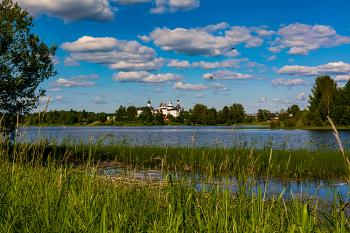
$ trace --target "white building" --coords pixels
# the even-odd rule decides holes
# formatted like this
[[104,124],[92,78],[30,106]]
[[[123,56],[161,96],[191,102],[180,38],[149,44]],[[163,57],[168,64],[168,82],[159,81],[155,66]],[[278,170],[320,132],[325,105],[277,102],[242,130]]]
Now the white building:
[[[148,100],[147,105],[150,109],[153,114],[157,113],[158,110],[161,111],[166,117],[169,113],[170,114],[175,117],[178,117],[180,112],[181,112],[181,108],[179,102],[179,100],[177,100],[177,104],[176,107],[172,105],[171,99],[168,104],[167,106],[166,103],[166,102],[161,101],[160,105],[159,105],[158,109],[154,109],[155,108],[151,107],[151,103],[150,100]],[[139,116],[141,114],[143,107],[139,107],[137,111],[137,116]]]

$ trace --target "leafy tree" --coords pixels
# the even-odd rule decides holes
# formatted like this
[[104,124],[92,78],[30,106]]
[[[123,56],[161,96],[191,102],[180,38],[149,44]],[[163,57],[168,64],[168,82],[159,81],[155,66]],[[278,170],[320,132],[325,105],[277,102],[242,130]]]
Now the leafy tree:
[[229,116],[229,108],[226,106],[224,106],[224,108],[218,112],[217,116],[217,120],[219,124],[224,124],[228,122]]
[[297,117],[300,113],[300,109],[298,105],[292,105],[290,108],[290,113],[294,116],[292,117]]
[[153,115],[150,108],[147,106],[148,107],[143,107],[141,114],[139,116],[140,121],[143,123],[151,123],[153,120]]
[[96,117],[96,119],[102,123],[106,121],[107,121],[107,114],[103,112],[99,113],[98,113]]
[[318,76],[315,81],[315,84],[311,90],[313,95],[309,95],[309,104],[310,102],[309,110],[317,116],[317,119],[314,118],[313,122],[316,126],[326,121],[328,115],[330,117],[335,106],[335,101],[337,93],[337,84],[328,74],[323,76]]
[[257,114],[258,122],[265,122],[270,119],[270,111],[267,110],[263,110],[259,109]]
[[185,111],[183,107],[182,109],[179,114],[179,115],[176,119],[178,123],[184,124],[186,119],[190,118],[189,117],[189,115],[188,111]]
[[126,108],[121,105],[120,106],[118,110],[117,109],[114,115],[115,116],[115,120],[117,121],[121,121],[125,120],[127,113],[127,112]]
[[40,40],[38,35],[31,34],[31,28],[34,26],[33,19],[26,10],[22,10],[20,6],[16,3],[15,4],[10,0],[3,0],[0,4],[0,104],[1,114],[5,116],[1,124],[1,130],[13,133],[15,128],[16,115],[21,114],[25,115],[29,113],[32,107],[36,107],[40,96],[44,96],[45,90],[41,89],[37,90],[39,84],[43,81],[56,74],[52,61],[51,56],[55,55],[57,46],[48,47],[44,42]]
[[240,104],[236,104],[236,103],[231,106],[230,105],[229,111],[229,115],[232,122],[233,123],[240,123],[244,121],[244,114],[245,112],[243,106]]
[[204,124],[209,125],[216,125],[217,123],[217,112],[215,108],[210,108],[212,109],[208,109],[207,112],[206,123]]
[[164,115],[162,111],[160,110],[159,109],[155,115],[155,120],[157,125],[164,125]]
[[196,104],[193,109],[192,111],[191,118],[193,123],[196,124],[204,124],[206,123],[207,113],[207,106],[200,104]]
[[135,106],[129,106],[126,111],[127,111],[126,114],[126,120],[129,121],[135,121],[136,116],[137,114],[137,110]]

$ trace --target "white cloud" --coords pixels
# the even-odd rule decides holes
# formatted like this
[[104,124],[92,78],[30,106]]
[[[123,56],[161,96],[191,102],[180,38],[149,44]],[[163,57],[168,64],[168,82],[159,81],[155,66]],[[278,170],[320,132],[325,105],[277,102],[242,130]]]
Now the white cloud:
[[240,55],[235,52],[228,52],[231,47],[242,43],[246,43],[245,47],[258,47],[263,43],[263,39],[251,35],[252,30],[244,27],[235,26],[224,32],[226,36],[216,36],[207,31],[211,31],[228,26],[225,24],[212,25],[202,28],[187,29],[179,28],[172,30],[165,27],[163,28],[156,28],[148,36],[139,36],[139,38],[146,42],[153,40],[155,45],[166,51],[175,51],[175,53],[183,53],[189,55],[204,55],[213,57],[217,57],[226,54],[229,56],[235,56]]
[[100,78],[96,75],[92,74],[92,75],[83,76],[85,75],[75,76],[68,79],[59,78],[57,81],[53,81],[48,84],[49,86],[56,87],[87,87],[98,86],[98,84],[94,82],[89,81],[87,80],[94,79],[98,79]]
[[226,29],[230,27],[228,23],[224,22],[214,25],[209,25],[205,27],[197,27],[196,30],[200,31],[204,31],[212,33],[215,33],[216,31]]
[[267,59],[267,61],[276,60],[276,55],[273,55]]
[[46,91],[55,92],[60,92],[63,90],[59,89],[46,89]]
[[67,66],[80,66],[81,64],[77,61],[73,59],[70,57],[66,57],[64,61],[66,67]]
[[128,101],[128,104],[132,104],[133,102],[132,101]]
[[134,5],[139,4],[150,2],[153,0],[110,0],[118,4],[122,5],[126,5],[130,6]]
[[282,100],[278,99],[273,99],[273,102],[280,102]]
[[100,93],[99,95],[105,97],[109,95],[105,93]]
[[272,53],[280,53],[282,49],[283,49],[287,48],[283,45],[279,45],[274,47],[269,47],[268,50]]
[[277,33],[281,38],[277,37],[275,41],[269,43],[273,44],[271,45],[278,44],[290,48],[290,50],[286,53],[293,55],[307,55],[311,51],[317,50],[322,47],[328,48],[331,47],[339,46],[350,43],[350,37],[342,36],[338,35],[334,29],[330,26],[324,25],[319,25],[315,24],[314,26],[305,24],[295,23],[284,27],[279,29]]
[[259,70],[259,73],[266,73],[267,71],[267,66],[264,67],[266,68]]
[[106,104],[107,103],[106,100],[100,97],[95,97],[97,98],[93,98],[88,102],[95,104]]
[[215,80],[240,80],[251,79],[255,78],[251,75],[238,73],[234,71],[223,70],[219,70],[211,73],[204,74],[202,79],[209,79],[209,77],[212,77],[214,81]]
[[55,55],[54,56],[50,56],[51,59],[53,64],[56,65],[60,64],[61,62],[60,63],[60,58]]
[[251,69],[249,69],[245,72],[255,72]]
[[76,92],[72,94],[82,95],[86,95],[86,93]]
[[350,65],[341,61],[339,62],[333,62],[322,65],[316,67],[300,66],[297,65],[293,66],[285,66],[278,70],[277,73],[280,74],[284,74],[293,75],[297,77],[304,76],[308,76],[329,75],[345,75],[350,74]]
[[263,103],[267,101],[266,97],[260,97],[259,99],[259,103]]
[[291,58],[287,60],[291,63],[294,62],[295,62],[293,58]]
[[200,1],[201,0],[154,0],[155,8],[151,8],[150,11],[150,13],[157,14],[162,14],[167,12],[171,12],[172,13],[178,11],[187,11],[192,10],[199,7]]
[[140,83],[140,85],[147,86],[169,86],[173,84],[170,82],[164,82],[162,83]]
[[167,67],[172,67],[177,69],[181,69],[188,68],[190,67],[190,63],[188,61],[182,60],[184,61],[179,61],[178,59],[173,59],[169,64],[168,62]]
[[193,62],[192,65],[193,68],[196,68],[200,66],[200,68],[205,70],[207,69],[226,68],[240,68],[239,64],[243,62],[247,62],[250,60],[247,58],[242,58],[240,59],[228,59],[218,62],[207,62],[203,61],[197,62]]
[[175,96],[176,98],[186,96],[186,94],[176,94]]
[[241,82],[242,85],[246,85],[248,83],[244,82]]
[[74,42],[67,42],[63,43],[60,47],[65,51],[68,52],[80,53],[97,52],[105,52],[113,50],[118,44],[118,40],[114,38],[108,37],[100,38],[96,38],[88,36],[83,36],[76,41]]
[[350,79],[350,75],[339,75],[337,76],[336,76],[334,80],[340,82],[346,82]]
[[196,94],[195,97],[198,98],[203,98],[205,96],[201,94]]
[[162,89],[159,88],[154,91],[160,93],[164,92]]
[[263,29],[260,27],[250,27],[251,30],[257,33],[259,37],[265,37],[270,36],[274,34],[275,34],[275,32],[271,30],[267,30]]
[[67,22],[72,21],[81,21],[86,20],[98,22],[111,22],[114,18],[114,12],[112,11],[117,11],[117,9],[112,7],[111,6],[108,0],[44,0],[15,0],[22,8],[26,8],[31,14],[37,17],[41,14],[46,14],[53,17],[58,17],[63,19]]
[[273,87],[280,86],[292,86],[305,85],[309,85],[309,83],[301,79],[290,79],[284,80],[284,78],[277,78],[279,79],[272,80],[271,83],[273,86]]
[[62,97],[64,96],[58,96],[56,97],[40,97],[39,99],[40,103],[44,103],[45,105],[49,100],[49,103],[68,103],[72,101],[68,101],[67,98]]
[[188,91],[204,91],[212,88],[215,89],[217,90],[215,91],[225,91],[229,89],[223,85],[217,83],[205,84],[198,84],[194,85],[190,84],[185,84],[185,85],[181,82],[177,82],[179,83],[175,83],[173,89],[178,89]]
[[297,97],[296,99],[299,100],[305,100],[306,98],[306,96],[304,92],[302,93],[300,93]]
[[155,83],[161,83],[173,81],[185,80],[185,78],[179,75],[175,74],[168,73],[166,74],[159,74],[155,75],[147,72],[146,71],[142,71],[138,72],[135,71],[131,72],[123,72],[115,73],[112,78],[114,81],[121,82],[134,82]]
[[[75,53],[70,54],[70,58],[77,61],[81,61],[95,63],[104,65],[108,65],[110,69],[124,71],[140,70],[151,71],[155,71],[159,69],[164,63],[164,58],[156,58],[157,55],[153,48],[142,46],[139,42],[135,41],[126,41],[118,40],[117,47],[110,51],[83,52]],[[78,48],[82,51],[87,51],[85,45]],[[102,49],[102,46],[95,45],[95,50]],[[105,49],[111,49],[112,46],[106,46]]]

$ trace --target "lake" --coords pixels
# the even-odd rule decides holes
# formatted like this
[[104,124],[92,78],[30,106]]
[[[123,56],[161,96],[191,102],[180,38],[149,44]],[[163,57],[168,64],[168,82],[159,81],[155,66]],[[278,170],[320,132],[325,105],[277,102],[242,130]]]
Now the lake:
[[[68,143],[72,144],[84,142],[89,143],[92,136],[94,143],[101,139],[105,134],[111,134],[115,136],[103,141],[103,143],[116,143],[122,145],[132,145],[157,146],[204,147],[229,147],[269,149],[269,148],[286,150],[304,148],[314,150],[333,150],[339,148],[336,140],[331,130],[272,129],[264,127],[258,128],[255,126],[236,126],[232,131],[232,126],[138,126],[120,127],[116,126],[86,127],[45,127],[42,133],[39,127],[28,127],[25,138],[31,141],[36,140],[38,133],[52,141],[60,143]],[[350,130],[339,130],[339,136],[345,149],[350,149]]]

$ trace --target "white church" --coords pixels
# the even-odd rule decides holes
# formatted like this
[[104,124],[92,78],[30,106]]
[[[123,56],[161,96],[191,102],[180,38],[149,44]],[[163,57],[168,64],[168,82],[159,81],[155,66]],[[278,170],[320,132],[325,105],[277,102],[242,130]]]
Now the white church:
[[[175,117],[178,117],[180,112],[181,112],[181,108],[179,102],[179,100],[177,100],[177,104],[176,107],[172,105],[171,99],[169,102],[167,107],[165,100],[163,104],[163,101],[161,101],[161,102],[158,108],[159,109],[153,109],[155,108],[151,107],[151,103],[150,100],[148,100],[147,105],[150,109],[153,114],[156,114],[158,110],[161,111],[166,117],[169,113],[170,114]],[[139,107],[137,111],[137,116],[139,116],[141,114],[143,107]]]

